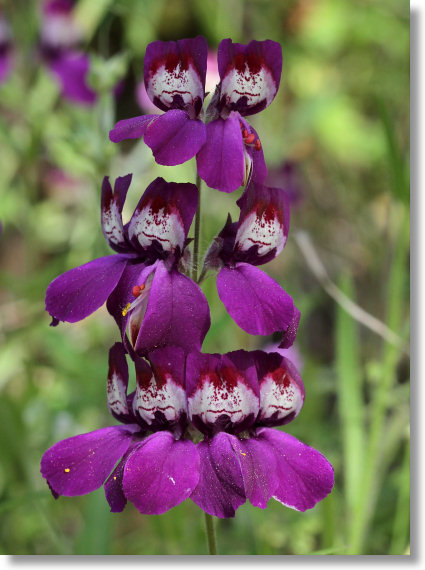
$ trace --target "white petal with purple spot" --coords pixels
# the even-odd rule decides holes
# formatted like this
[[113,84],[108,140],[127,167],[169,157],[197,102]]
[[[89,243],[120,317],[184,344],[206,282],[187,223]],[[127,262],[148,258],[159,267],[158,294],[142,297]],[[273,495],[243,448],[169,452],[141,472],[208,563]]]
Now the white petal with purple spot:
[[246,61],[244,69],[232,68],[222,80],[221,92],[225,97],[227,105],[235,104],[243,97],[247,97],[247,106],[251,107],[258,104],[265,99],[266,101],[266,106],[269,105],[276,95],[277,88],[271,72],[264,66],[254,73],[251,69]]
[[147,90],[148,95],[153,102],[156,97],[167,107],[171,107],[176,96],[182,97],[184,105],[193,105],[196,98],[203,99],[204,92],[202,82],[195,68],[191,64],[185,69],[179,61],[172,70],[164,63],[158,67],[158,68],[148,81]]
[[228,383],[219,378],[214,374],[205,374],[204,378],[200,381],[200,386],[188,400],[188,405],[190,417],[199,416],[204,424],[214,424],[219,417],[223,415],[227,415],[233,424],[239,424],[251,414],[257,415],[259,408],[259,403],[258,398],[250,388],[245,385],[242,377],[235,383]]
[[183,249],[185,238],[184,224],[177,209],[171,208],[165,204],[163,207],[155,208],[152,202],[147,202],[149,203],[136,214],[132,219],[129,226],[129,236],[131,240],[134,236],[143,248],[149,247],[155,239],[160,243],[164,251],[172,251],[178,246]]
[[259,256],[264,256],[276,248],[276,256],[283,250],[286,242],[286,238],[283,227],[278,217],[277,213],[271,206],[261,211],[255,210],[248,214],[239,226],[236,237],[236,249],[240,251],[246,251],[254,246],[258,246],[257,252]]
[[140,416],[150,426],[155,419],[156,412],[160,412],[164,414],[166,420],[171,423],[179,420],[180,416],[186,411],[186,395],[183,387],[176,384],[170,374],[165,374],[166,383],[159,386],[153,374],[148,385],[142,387],[138,385],[133,403],[134,412]]

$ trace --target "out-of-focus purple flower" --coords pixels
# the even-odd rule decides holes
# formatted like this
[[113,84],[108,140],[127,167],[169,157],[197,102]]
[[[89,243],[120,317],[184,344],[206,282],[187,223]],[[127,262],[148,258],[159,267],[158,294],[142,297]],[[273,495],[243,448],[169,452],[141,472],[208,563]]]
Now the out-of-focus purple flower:
[[90,68],[90,60],[87,54],[80,52],[79,47],[83,39],[82,31],[75,21],[73,14],[74,3],[70,0],[48,0],[43,6],[41,30],[41,55],[47,66],[57,80],[61,87],[63,97],[75,103],[86,105],[93,105],[97,99],[96,92],[88,85],[88,76]]
[[199,481],[199,455],[194,443],[181,437],[187,423],[187,410],[184,386],[184,372],[185,358],[183,350],[175,347],[159,349],[149,355],[149,365],[142,359],[136,359],[137,388],[135,392],[127,396],[128,372],[123,344],[118,343],[110,349],[107,394],[109,411],[123,424],[101,429],[58,442],[45,452],[41,461],[41,472],[55,497],[83,495],[93,491],[104,485],[106,497],[112,512],[121,512],[129,499],[142,514],[161,514],[188,498]]
[[220,517],[234,517],[236,509],[248,499],[256,507],[265,508],[272,497],[285,505],[300,511],[304,511],[311,508],[331,491],[334,481],[332,466],[323,455],[290,435],[269,427],[286,424],[296,417],[302,408],[305,393],[302,381],[292,363],[277,353],[268,354],[260,351],[248,352],[242,350],[223,355],[213,354],[188,354],[186,368],[186,385],[189,418],[205,436],[204,440],[197,444],[200,460],[200,480],[190,498],[207,513]]
[[3,17],[0,9],[0,84],[4,82],[8,77],[12,69],[12,35],[10,27],[6,21]]
[[284,333],[281,347],[290,346],[294,341],[299,319],[299,312],[296,308],[291,297],[282,289],[280,285],[265,273],[256,267],[273,259],[282,251],[286,243],[289,227],[289,208],[286,195],[282,190],[268,187],[251,182],[238,203],[241,209],[238,223],[233,223],[229,220],[206,254],[204,265],[205,270],[209,268],[218,269],[217,288],[219,296],[233,320],[244,330],[251,334],[267,335],[280,331]]
[[180,164],[194,157],[205,142],[206,128],[204,124],[199,118],[205,94],[205,80],[207,60],[207,44],[205,38],[199,36],[195,38],[168,42],[156,41],[147,46],[144,63],[144,82],[148,96],[155,106],[166,112],[162,115],[144,115],[119,121],[109,133],[110,141],[117,143],[123,140],[143,137],[144,141],[151,149],[157,163],[170,166]]
[[276,352],[282,356],[286,358],[292,362],[297,370],[302,371],[304,364],[304,360],[299,349],[295,344],[287,348],[280,348],[278,343],[271,343],[262,348],[263,351],[269,353]]
[[61,321],[75,322],[83,319],[95,311],[106,301],[108,310],[115,319],[121,330],[124,343],[131,354],[137,353],[143,355],[155,348],[168,345],[182,346],[188,350],[199,350],[210,325],[209,307],[206,299],[199,287],[189,278],[179,272],[178,267],[186,245],[187,236],[198,202],[198,190],[194,184],[168,183],[160,177],[154,180],[142,196],[129,223],[123,225],[122,210],[132,175],[117,178],[113,192],[108,177],[104,178],[102,189],[102,228],[107,242],[117,254],[96,259],[59,276],[49,286],[46,293],[46,309],[52,317],[54,325]]
[[296,163],[291,161],[285,161],[280,168],[269,168],[268,170],[267,183],[272,186],[282,188],[285,192],[292,207],[299,207],[302,203],[304,199],[304,194],[302,185],[299,176],[298,168]]
[[282,67],[282,50],[278,43],[270,40],[262,41],[252,41],[246,45],[234,43],[228,38],[220,43],[218,50],[218,67],[220,82],[207,111],[207,140],[197,156],[198,173],[208,186],[226,192],[233,192],[252,177],[253,181],[263,182],[267,174],[261,143],[257,134],[244,117],[257,113],[268,106],[273,101],[279,86]]

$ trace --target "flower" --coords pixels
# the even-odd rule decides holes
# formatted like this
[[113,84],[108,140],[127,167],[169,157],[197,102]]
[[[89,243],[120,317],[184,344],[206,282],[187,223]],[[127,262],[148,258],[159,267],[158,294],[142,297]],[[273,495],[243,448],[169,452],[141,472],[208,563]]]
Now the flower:
[[[198,190],[194,184],[169,183],[159,177],[151,183],[141,198],[128,224],[124,225],[122,219],[122,211],[132,174],[116,179],[113,192],[108,177],[104,178],[102,189],[102,228],[107,242],[116,254],[96,259],[60,275],[49,286],[46,293],[46,309],[53,318],[52,324],[56,325],[60,321],[76,322],[90,315],[107,301],[107,307],[119,326],[128,352],[142,355],[160,346],[173,345],[185,347],[189,350],[199,349],[210,325],[209,307],[203,293],[193,281],[178,271],[178,265],[182,258],[187,236],[198,203]],[[127,329],[131,338],[129,342],[126,335]]]
[[80,51],[79,47],[83,39],[83,32],[74,19],[73,15],[74,3],[70,0],[48,0],[43,6],[43,11],[41,35],[41,55],[46,64],[60,85],[63,97],[75,103],[83,105],[93,105],[97,99],[96,93],[88,84],[88,76],[90,68],[90,61],[88,56]]
[[301,207],[305,197],[298,164],[296,162],[287,160],[285,161],[278,167],[268,170],[267,183],[273,186],[276,186],[283,189],[286,193],[291,207]]
[[238,202],[240,209],[239,222],[233,223],[229,219],[222,231],[214,240],[205,257],[203,274],[210,268],[219,270],[217,278],[217,288],[219,296],[230,316],[243,330],[254,335],[267,335],[281,330],[284,334],[280,348],[287,348],[292,344],[295,338],[300,315],[291,298],[276,281],[256,267],[273,259],[282,251],[286,243],[289,227],[289,207],[286,194],[278,188],[271,188],[251,182]]
[[10,27],[7,22],[2,16],[1,7],[0,10],[0,84],[4,82],[8,77],[12,69],[12,36],[11,32]]
[[204,124],[199,118],[205,94],[205,82],[207,55],[207,44],[205,38],[199,36],[195,38],[168,42],[156,41],[147,46],[144,63],[144,81],[147,93],[152,102],[160,109],[166,112],[162,115],[144,115],[119,121],[109,133],[110,141],[117,143],[125,139],[143,137],[145,142],[151,149],[157,163],[170,166],[180,164],[194,157],[205,142],[206,128]]
[[140,358],[136,362],[137,389],[127,397],[128,371],[123,344],[117,343],[110,350],[107,392],[108,406],[112,414],[124,424],[101,429],[58,442],[45,452],[41,461],[41,472],[55,497],[83,495],[93,491],[104,485],[106,497],[112,512],[121,512],[129,499],[142,514],[161,514],[188,498],[199,481],[199,457],[194,443],[180,437],[187,422],[184,386],[184,354],[182,349],[173,347],[158,350],[149,355],[150,366]]
[[[110,349],[107,399],[110,412],[122,424],[101,429],[58,442],[45,452],[41,461],[41,472],[55,497],[87,494],[103,485],[112,512],[121,512],[129,499],[142,514],[161,514],[189,497],[207,513],[220,517],[233,517],[238,507],[248,500],[255,506],[265,508],[272,497],[289,507],[303,511],[311,508],[331,491],[334,481],[332,467],[323,455],[288,434],[270,427],[288,424],[301,410],[305,395],[303,383],[292,363],[277,353],[238,351],[222,355],[191,352],[186,357],[182,348],[166,347],[148,353],[147,361],[135,357],[137,388],[128,396],[128,373],[124,345],[117,343]],[[189,437],[197,427],[205,439],[195,444]]]
[[233,517],[238,507],[248,499],[255,507],[264,508],[272,497],[285,505],[300,511],[308,510],[330,493],[334,483],[333,467],[322,454],[288,434],[270,427],[287,424],[297,416],[302,407],[305,393],[302,381],[291,362],[277,353],[251,352],[241,350],[226,354],[188,354],[186,368],[186,388],[189,418],[206,437],[197,444],[200,461],[200,480],[190,498],[204,511],[217,517]]
[[198,173],[208,186],[226,192],[231,192],[242,186],[252,175],[254,181],[261,182],[265,180],[267,173],[260,140],[256,132],[243,117],[257,113],[267,107],[273,100],[278,90],[282,67],[282,50],[278,43],[270,40],[260,41],[252,41],[246,45],[234,43],[229,39],[223,39],[218,47],[218,68],[221,81],[207,111],[207,136],[205,144],[197,155]]

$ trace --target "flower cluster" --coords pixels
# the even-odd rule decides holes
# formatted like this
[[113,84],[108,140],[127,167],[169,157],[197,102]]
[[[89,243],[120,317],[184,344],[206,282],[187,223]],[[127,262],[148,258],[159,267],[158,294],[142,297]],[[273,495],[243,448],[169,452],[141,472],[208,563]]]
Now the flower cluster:
[[[97,94],[89,84],[90,60],[88,55],[80,50],[84,37],[82,27],[75,19],[74,14],[75,0],[43,0],[40,9],[40,35],[38,43],[38,59],[48,70],[60,88],[62,96],[69,101],[77,105],[90,106],[96,102]],[[0,6],[0,84],[7,79],[12,70],[15,50],[11,29],[3,15]]]
[[79,49],[84,38],[81,28],[74,19],[74,0],[47,0],[42,6],[40,49],[42,60],[60,85],[63,97],[75,103],[83,105],[92,105],[97,99],[96,92],[88,85],[88,76],[90,68],[90,61],[88,56]]
[[137,383],[136,390],[127,395],[128,373],[124,346],[118,342],[109,351],[108,404],[111,414],[124,425],[105,428],[59,442],[46,452],[41,463],[41,470],[55,495],[73,496],[90,492],[104,485],[106,497],[113,512],[122,511],[128,499],[144,514],[161,514],[189,497],[206,512],[219,517],[233,517],[238,507],[248,500],[255,506],[265,508],[269,499],[273,497],[284,504],[301,511],[311,508],[329,493],[333,484],[333,471],[327,460],[318,452],[289,435],[269,427],[286,424],[296,417],[302,407],[304,399],[304,386],[295,368],[287,359],[276,353],[238,351],[222,355],[193,352],[187,353],[180,347],[165,347],[149,353],[146,360],[136,357],[135,364]]
[[[281,45],[269,40],[241,45],[223,39],[218,50],[219,83],[204,112],[207,45],[203,37],[172,42],[155,42],[147,46],[144,75],[147,96],[164,114],[138,117],[118,122],[109,134],[112,141],[142,137],[159,164],[176,165],[196,156],[198,174],[210,187],[227,192],[246,186],[237,204],[241,213],[237,222],[228,219],[207,250],[199,280],[189,277],[191,240],[187,237],[198,205],[199,189],[191,183],[173,183],[158,177],[147,187],[129,221],[124,223],[122,213],[132,174],[117,178],[112,189],[108,176],[102,181],[101,216],[103,234],[114,254],[96,259],[56,277],[46,291],[46,308],[55,327],[60,321],[77,322],[105,305],[118,326],[122,340],[110,349],[107,400],[110,412],[120,424],[55,443],[43,456],[40,469],[55,497],[87,494],[103,485],[112,512],[122,511],[128,499],[144,514],[160,514],[189,498],[210,515],[230,518],[246,500],[263,509],[271,497],[301,512],[312,507],[333,489],[333,468],[322,454],[282,431],[273,428],[287,424],[297,416],[303,406],[305,389],[295,366],[278,352],[238,350],[221,355],[201,353],[202,344],[210,326],[209,305],[199,285],[208,271],[217,273],[217,292],[230,317],[246,332],[253,335],[281,334],[279,349],[293,346],[301,314],[290,296],[259,267],[283,252],[289,231],[289,204],[285,191],[265,185],[267,172],[259,136],[244,118],[270,105],[279,87],[282,63]],[[129,394],[128,357],[135,364],[136,388]]]

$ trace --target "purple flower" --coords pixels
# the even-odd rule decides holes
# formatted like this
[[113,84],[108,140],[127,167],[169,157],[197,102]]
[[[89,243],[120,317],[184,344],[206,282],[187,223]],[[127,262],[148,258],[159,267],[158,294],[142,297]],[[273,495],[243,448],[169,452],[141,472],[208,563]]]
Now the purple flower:
[[238,223],[233,223],[229,220],[220,234],[216,237],[205,258],[204,265],[204,272],[209,268],[218,269],[217,288],[219,296],[233,320],[244,330],[250,334],[259,335],[267,335],[279,331],[285,333],[280,347],[285,348],[291,345],[295,338],[300,315],[291,298],[276,281],[256,267],[273,259],[282,251],[286,243],[289,227],[289,208],[286,195],[282,190],[268,187],[251,182],[238,203],[241,209]]
[[273,101],[279,86],[282,67],[282,50],[279,44],[271,40],[261,41],[252,41],[246,45],[234,43],[228,38],[220,43],[218,51],[218,68],[221,81],[207,111],[207,118],[211,121],[207,125],[207,140],[197,156],[198,173],[208,186],[226,192],[232,192],[247,182],[251,175],[254,181],[261,182],[265,180],[267,173],[260,141],[256,132],[243,117],[257,113],[265,108]]
[[88,75],[90,68],[90,61],[88,55],[78,50],[83,38],[82,31],[73,18],[73,2],[69,0],[50,0],[44,4],[41,35],[41,55],[46,64],[60,85],[63,97],[75,103],[83,105],[93,105],[97,99],[96,92],[88,85]]
[[[127,350],[142,355],[160,346],[172,345],[181,346],[189,350],[199,350],[210,325],[210,320],[208,303],[199,287],[189,278],[179,272],[178,265],[182,258],[187,236],[198,203],[198,190],[194,184],[169,183],[158,177],[146,190],[139,202],[129,223],[123,225],[122,210],[131,179],[131,174],[116,179],[113,192],[108,177],[104,178],[102,189],[102,228],[107,241],[116,254],[96,259],[59,276],[49,285],[46,295],[46,309],[53,318],[52,325],[61,321],[76,322],[90,315],[107,301],[107,308],[119,325]],[[131,338],[128,342],[126,330]]]
[[268,171],[267,183],[273,186],[276,186],[283,189],[286,193],[291,207],[300,207],[304,200],[304,195],[303,186],[300,177],[299,167],[296,162],[290,161],[285,161],[278,167]]
[[109,135],[111,141],[117,143],[125,139],[144,137],[144,142],[151,148],[157,163],[170,166],[180,164],[194,157],[205,142],[206,128],[204,124],[199,118],[205,94],[205,83],[207,55],[208,48],[205,38],[199,36],[195,38],[167,42],[157,41],[148,45],[144,62],[144,81],[147,93],[151,101],[160,109],[166,112],[162,115],[144,115],[120,121],[114,126]]
[[300,511],[308,510],[330,493],[334,483],[333,468],[323,455],[288,434],[269,427],[286,424],[296,417],[302,407],[305,393],[301,379],[292,363],[277,353],[269,354],[259,351],[249,353],[241,350],[223,355],[209,354],[188,354],[186,368],[186,385],[189,418],[205,435],[205,439],[197,444],[200,460],[200,480],[190,498],[207,513],[220,517],[233,517],[238,507],[248,499],[254,506],[265,508],[269,499],[273,497],[285,505]]
[[0,84],[4,82],[8,77],[12,69],[12,36],[10,28],[8,24],[2,15],[0,7]]
[[161,514],[188,498],[198,483],[199,477],[199,455],[193,442],[180,437],[187,423],[186,402],[184,387],[184,370],[185,360],[183,350],[175,347],[160,349],[149,355],[150,366],[140,358],[136,360],[137,387],[135,392],[127,396],[128,372],[123,344],[118,343],[110,349],[107,392],[108,406],[112,414],[124,424],[101,429],[61,441],[46,451],[41,460],[41,473],[46,480],[54,496],[73,496],[86,494],[104,485],[105,494],[112,512],[121,512],[129,499],[142,514]]

